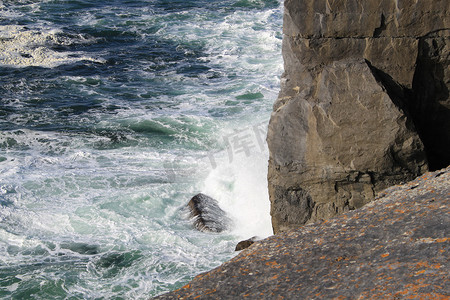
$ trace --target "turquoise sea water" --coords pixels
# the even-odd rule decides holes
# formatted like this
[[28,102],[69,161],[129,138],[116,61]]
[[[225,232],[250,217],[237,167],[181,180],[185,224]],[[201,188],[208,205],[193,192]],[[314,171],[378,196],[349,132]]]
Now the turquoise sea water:
[[[279,80],[282,70],[281,45],[282,3],[278,0],[117,0],[113,1],[69,0],[5,0],[0,2],[0,297],[7,299],[142,299],[178,288],[200,273],[213,268],[235,255],[234,247],[239,240],[257,235],[266,236],[271,234],[266,178],[268,157],[265,141],[268,119],[279,88]],[[234,227],[223,233],[201,233],[193,229],[184,205],[199,191],[216,198],[234,222]]]

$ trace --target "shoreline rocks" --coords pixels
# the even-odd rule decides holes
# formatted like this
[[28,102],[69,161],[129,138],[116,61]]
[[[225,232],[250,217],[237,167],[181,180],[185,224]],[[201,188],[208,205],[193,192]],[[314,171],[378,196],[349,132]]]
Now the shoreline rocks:
[[446,299],[450,293],[450,288],[445,280],[449,277],[448,256],[450,245],[450,167],[436,172],[430,172],[404,185],[391,187],[380,194],[375,201],[357,210],[345,213],[323,222],[311,224],[272,236],[256,243],[216,269],[199,275],[185,286],[173,292],[156,297],[155,299],[261,299],[328,299],[336,298],[351,299],[367,298],[384,299],[408,298],[421,299]]

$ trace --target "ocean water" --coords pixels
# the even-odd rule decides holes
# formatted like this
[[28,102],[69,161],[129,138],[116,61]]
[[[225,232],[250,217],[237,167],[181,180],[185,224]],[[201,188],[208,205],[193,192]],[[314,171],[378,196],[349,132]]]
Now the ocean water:
[[[143,299],[181,287],[198,274],[211,269],[236,255],[233,249],[239,240],[255,236],[265,237],[271,234],[266,178],[268,153],[265,138],[272,105],[277,95],[282,67],[281,48],[282,0],[122,0],[104,1],[81,0],[0,0],[0,299]],[[186,208],[188,200],[199,191],[215,198],[233,221],[233,227],[223,233],[202,233],[194,230]]]

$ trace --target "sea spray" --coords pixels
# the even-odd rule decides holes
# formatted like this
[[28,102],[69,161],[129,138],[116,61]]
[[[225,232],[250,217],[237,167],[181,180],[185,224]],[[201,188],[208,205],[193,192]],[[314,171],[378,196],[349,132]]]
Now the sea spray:
[[255,236],[263,238],[272,234],[270,215],[270,205],[267,188],[267,176],[268,154],[267,146],[265,142],[265,131],[261,132],[261,127],[265,127],[266,123],[259,123],[233,132],[227,135],[225,140],[227,141],[226,149],[217,155],[217,159],[220,163],[216,165],[212,161],[213,167],[210,173],[204,182],[204,192],[217,198],[222,208],[230,215],[234,222],[232,233],[242,238],[249,238]]

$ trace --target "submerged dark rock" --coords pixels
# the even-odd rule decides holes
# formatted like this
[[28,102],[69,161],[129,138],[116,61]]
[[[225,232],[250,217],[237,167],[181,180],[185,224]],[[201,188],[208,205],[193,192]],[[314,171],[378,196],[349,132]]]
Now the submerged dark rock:
[[204,194],[200,193],[196,195],[189,201],[188,206],[190,210],[190,215],[193,219],[195,228],[200,231],[207,232],[221,232],[227,229],[229,229],[232,223],[230,219],[226,215],[225,211],[222,210],[219,206],[218,201]]
[[341,215],[329,220],[280,233],[258,242],[240,253],[232,260],[209,272],[199,275],[187,285],[173,292],[157,297],[157,299],[334,299],[448,299],[450,287],[446,281],[450,275],[448,265],[450,241],[450,167],[438,172],[428,173],[413,181],[401,186],[394,186],[380,193],[376,200],[361,208]]

